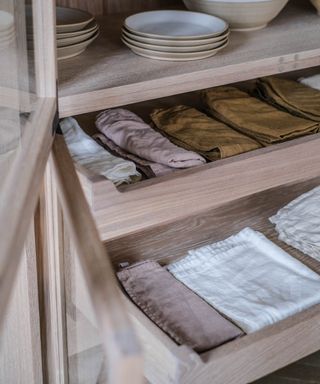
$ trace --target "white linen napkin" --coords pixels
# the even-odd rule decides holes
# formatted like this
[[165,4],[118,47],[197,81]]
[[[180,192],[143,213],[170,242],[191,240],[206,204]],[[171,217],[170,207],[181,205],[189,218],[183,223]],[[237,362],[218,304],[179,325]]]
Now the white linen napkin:
[[252,333],[320,302],[320,276],[291,256],[260,233],[246,227],[241,232],[222,241],[193,250],[189,251],[186,257],[168,266],[169,271],[179,280],[240,327],[247,333]]
[[83,131],[76,120],[70,117],[64,119],[60,122],[60,126],[70,153],[75,162],[80,164],[95,174],[101,175],[118,185],[122,183],[129,183],[132,177],[140,178],[141,176],[134,163],[112,155],[105,149]]
[[310,76],[305,78],[303,77],[298,80],[301,83],[312,88],[320,90],[320,74],[318,74],[316,75]]
[[279,239],[292,246],[304,253],[320,261],[320,187],[317,187],[312,190],[300,196],[278,211],[276,215],[272,216],[269,220],[275,225],[275,228],[279,235]]

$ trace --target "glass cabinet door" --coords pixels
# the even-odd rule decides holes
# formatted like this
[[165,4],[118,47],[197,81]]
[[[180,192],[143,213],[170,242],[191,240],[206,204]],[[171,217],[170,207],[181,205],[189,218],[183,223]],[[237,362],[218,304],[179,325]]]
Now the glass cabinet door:
[[[0,383],[42,383],[42,377],[36,257],[36,241],[33,217],[48,156],[52,145],[56,110],[56,81],[53,1],[1,0],[0,7],[0,228]],[[46,29],[45,35],[41,32],[42,24]]]

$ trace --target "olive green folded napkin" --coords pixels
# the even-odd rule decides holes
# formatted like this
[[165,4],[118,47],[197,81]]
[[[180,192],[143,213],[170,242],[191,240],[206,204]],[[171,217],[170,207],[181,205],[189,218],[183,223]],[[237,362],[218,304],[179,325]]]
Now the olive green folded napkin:
[[154,110],[151,115],[152,120],[158,129],[168,137],[173,143],[186,149],[194,151],[211,161],[235,155],[256,149],[261,147],[259,143],[252,139],[238,132],[224,124],[191,107],[183,105],[179,105],[171,108]]
[[318,122],[320,122],[320,91],[307,86],[298,82],[290,80],[274,77],[270,77],[259,79],[257,83],[257,89],[260,96],[271,104],[278,106],[295,115]]
[[297,117],[276,108],[254,97],[252,97],[247,93],[231,86],[223,86],[202,92],[202,99],[209,114],[235,129],[249,136],[265,146],[284,141],[308,134],[319,132],[319,124],[312,121]]

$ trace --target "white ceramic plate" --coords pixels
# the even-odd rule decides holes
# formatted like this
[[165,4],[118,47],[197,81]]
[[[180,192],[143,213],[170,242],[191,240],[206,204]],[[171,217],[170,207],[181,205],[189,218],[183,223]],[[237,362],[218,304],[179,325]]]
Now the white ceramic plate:
[[86,33],[79,36],[72,37],[68,38],[61,39],[57,39],[57,47],[62,47],[76,44],[87,40],[97,32],[98,28],[94,30]]
[[221,34],[228,29],[228,24],[223,20],[214,16],[196,12],[173,10],[162,10],[158,11],[152,11],[139,13],[128,17],[125,21],[124,25],[130,32],[141,36],[168,39],[196,39],[211,38]]
[[160,51],[164,52],[183,53],[199,52],[209,50],[216,48],[217,48],[223,45],[228,41],[228,37],[218,42],[198,46],[188,47],[179,47],[165,46],[161,46],[149,44],[142,43],[131,39],[123,35],[122,38],[124,41],[137,47],[144,48],[150,50]]
[[184,61],[197,60],[207,58],[213,56],[228,45],[228,42],[218,48],[199,52],[183,53],[160,52],[158,51],[145,49],[143,48],[137,47],[123,40],[124,44],[128,46],[132,51],[138,55],[153,59],[171,61]]
[[58,60],[60,60],[70,58],[76,56],[80,54],[98,37],[99,33],[100,32],[96,32],[96,34],[89,39],[83,42],[76,44],[68,46],[57,48],[57,52]]
[[85,28],[79,31],[69,32],[61,33],[57,33],[57,39],[61,39],[74,37],[82,35],[90,32],[95,31],[99,28],[99,26],[95,20],[94,20],[88,24]]
[[14,18],[12,14],[8,12],[0,10],[0,32],[4,32],[9,30],[13,28],[14,26]]
[[92,21],[95,20],[93,16],[87,12],[77,9],[61,7],[56,7],[57,28],[56,26],[57,33],[72,32],[81,30]]
[[212,38],[207,39],[185,40],[175,40],[157,39],[140,36],[134,34],[123,28],[122,31],[123,35],[135,41],[147,44],[151,44],[161,46],[184,47],[198,46],[202,45],[211,44],[223,40],[230,34],[229,29],[222,34]]

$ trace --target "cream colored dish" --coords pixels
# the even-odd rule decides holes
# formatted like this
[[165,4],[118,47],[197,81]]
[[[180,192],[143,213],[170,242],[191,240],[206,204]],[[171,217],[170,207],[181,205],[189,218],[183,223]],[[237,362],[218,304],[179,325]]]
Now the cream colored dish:
[[80,43],[63,47],[61,47],[57,48],[57,52],[58,60],[60,60],[70,58],[76,56],[80,54],[98,37],[99,33],[100,32],[96,32],[96,34],[89,39]]
[[226,37],[222,40],[210,44],[198,45],[200,46],[185,47],[169,46],[171,45],[166,46],[162,46],[142,43],[129,38],[124,35],[122,37],[123,41],[135,46],[138,47],[150,50],[165,52],[180,53],[184,53],[199,52],[214,49],[224,45],[228,40],[228,37]]
[[198,46],[202,45],[211,44],[223,40],[229,36],[230,32],[231,31],[227,30],[222,34],[212,38],[188,40],[159,39],[151,38],[140,36],[130,32],[125,27],[122,30],[123,35],[129,38],[142,43],[146,44],[150,44],[159,46],[186,47]]
[[183,0],[186,7],[190,10],[215,15],[225,20],[229,23],[232,30],[239,31],[251,31],[261,29],[267,26],[267,24],[277,16],[287,3],[289,0]]
[[197,60],[207,58],[212,56],[216,54],[223,49],[228,45],[228,41],[223,45],[215,49],[197,52],[181,53],[163,52],[152,50],[141,48],[133,45],[124,40],[122,40],[124,44],[128,46],[132,51],[138,55],[153,59],[171,61],[184,61]]

